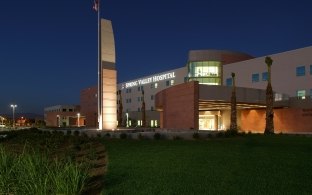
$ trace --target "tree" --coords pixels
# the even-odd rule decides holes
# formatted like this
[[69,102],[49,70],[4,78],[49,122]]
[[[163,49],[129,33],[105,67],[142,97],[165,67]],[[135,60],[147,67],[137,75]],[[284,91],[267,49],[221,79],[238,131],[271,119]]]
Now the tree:
[[236,106],[237,108],[236,101],[236,92],[235,77],[235,73],[232,72],[231,77],[232,75],[232,87],[231,104],[231,117],[230,126],[230,130],[233,131],[237,132],[238,128],[237,130],[237,111]]
[[141,111],[142,115],[142,127],[146,127],[146,116],[145,105],[144,94],[144,90],[142,90],[142,98],[143,98]]
[[273,61],[270,57],[266,57],[265,60],[266,66],[267,64],[268,74],[268,82],[266,90],[266,124],[264,133],[267,134],[274,134],[274,120],[273,103],[274,99],[273,98],[273,92],[271,82],[271,68]]
[[123,117],[123,108],[122,101],[121,90],[118,90],[119,97],[119,101],[118,116],[118,126],[122,126],[123,119],[122,115]]

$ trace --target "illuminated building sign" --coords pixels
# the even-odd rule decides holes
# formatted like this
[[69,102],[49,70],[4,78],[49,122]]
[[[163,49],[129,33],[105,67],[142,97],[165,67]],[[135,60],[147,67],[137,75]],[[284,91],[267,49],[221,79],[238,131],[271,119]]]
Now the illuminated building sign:
[[150,84],[148,83],[153,83],[161,81],[170,79],[175,78],[175,72],[168,72],[170,73],[161,74],[153,76],[148,77],[146,78],[140,79],[133,81],[122,84],[122,88],[126,88],[133,87],[141,85]]

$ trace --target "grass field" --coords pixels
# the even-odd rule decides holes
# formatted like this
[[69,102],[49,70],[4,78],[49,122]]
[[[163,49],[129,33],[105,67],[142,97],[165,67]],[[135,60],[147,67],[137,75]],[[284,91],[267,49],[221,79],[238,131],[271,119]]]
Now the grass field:
[[217,138],[205,140],[188,141],[184,140],[105,140],[104,143],[108,152],[108,171],[105,176],[104,185],[104,194],[225,194],[312,194],[312,137],[279,135],[272,136],[254,135],[249,135],[244,137],[224,138]]

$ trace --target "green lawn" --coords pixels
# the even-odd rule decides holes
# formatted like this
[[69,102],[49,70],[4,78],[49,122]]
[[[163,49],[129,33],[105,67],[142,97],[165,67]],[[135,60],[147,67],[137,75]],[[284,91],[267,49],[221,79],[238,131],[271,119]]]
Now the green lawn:
[[108,157],[109,161],[107,174],[105,175],[104,194],[225,194],[312,194],[312,137],[279,135],[272,136],[254,135],[249,135],[244,137],[226,138],[217,138],[205,140],[188,141],[184,140],[105,140],[104,143],[108,151]]

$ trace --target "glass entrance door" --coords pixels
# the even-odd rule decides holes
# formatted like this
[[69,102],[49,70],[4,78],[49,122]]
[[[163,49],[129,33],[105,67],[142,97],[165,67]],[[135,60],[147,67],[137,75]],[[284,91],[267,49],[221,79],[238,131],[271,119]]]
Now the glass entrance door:
[[199,115],[199,130],[216,130],[215,125],[215,115]]

